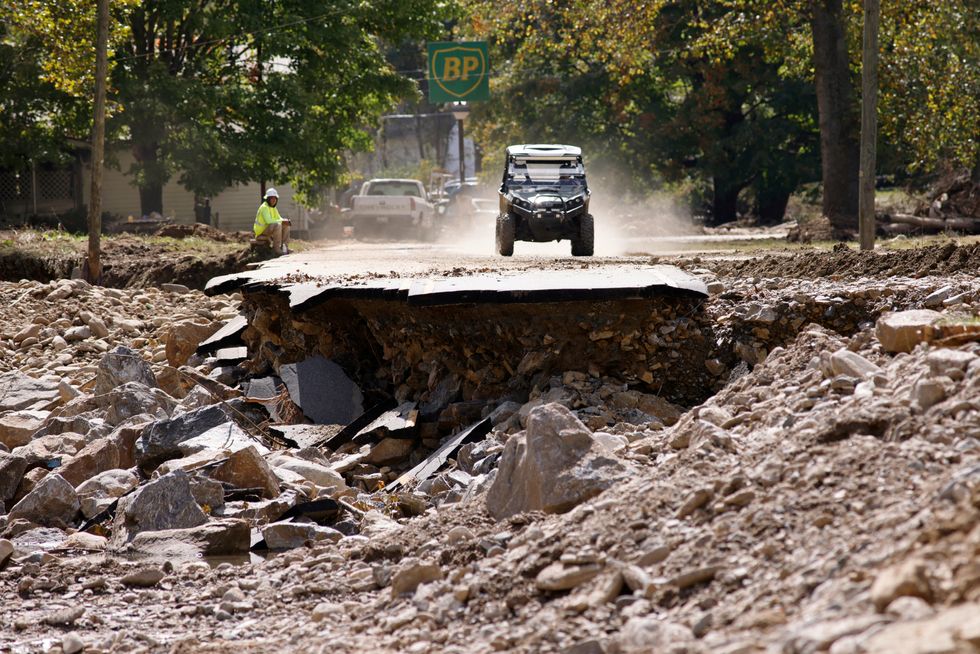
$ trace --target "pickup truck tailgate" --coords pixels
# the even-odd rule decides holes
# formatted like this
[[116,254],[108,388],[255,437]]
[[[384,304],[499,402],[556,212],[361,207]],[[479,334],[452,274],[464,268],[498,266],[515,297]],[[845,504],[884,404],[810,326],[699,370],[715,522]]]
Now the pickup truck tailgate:
[[366,216],[403,216],[416,212],[420,207],[420,202],[409,197],[375,196],[354,196],[352,209],[355,214]]

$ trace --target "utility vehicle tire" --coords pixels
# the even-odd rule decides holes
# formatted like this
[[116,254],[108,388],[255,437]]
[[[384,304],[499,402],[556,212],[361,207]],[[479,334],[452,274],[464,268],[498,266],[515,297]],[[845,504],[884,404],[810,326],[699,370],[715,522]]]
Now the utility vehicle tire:
[[573,256],[592,256],[594,251],[594,217],[590,214],[584,214],[580,219],[580,228],[578,238],[572,239],[571,248]]
[[497,216],[496,229],[496,247],[499,254],[503,256],[512,256],[514,251],[515,233],[516,230],[514,218],[508,214],[503,214]]

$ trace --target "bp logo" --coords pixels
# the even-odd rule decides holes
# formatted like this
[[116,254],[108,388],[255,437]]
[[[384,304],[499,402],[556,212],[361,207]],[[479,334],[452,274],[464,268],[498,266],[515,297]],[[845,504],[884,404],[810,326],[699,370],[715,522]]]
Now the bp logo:
[[487,42],[471,42],[457,43],[447,42],[445,43],[430,43],[428,47],[429,63],[429,94],[431,102],[449,102],[483,100],[489,98]]

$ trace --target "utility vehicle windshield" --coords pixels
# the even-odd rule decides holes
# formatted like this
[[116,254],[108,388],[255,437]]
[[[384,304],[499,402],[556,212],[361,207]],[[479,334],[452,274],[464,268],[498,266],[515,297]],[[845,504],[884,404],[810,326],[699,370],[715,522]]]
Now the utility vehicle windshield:
[[509,160],[504,183],[514,191],[528,191],[539,192],[546,189],[565,195],[576,195],[585,189],[585,171],[581,161],[574,159],[530,159],[513,157]]

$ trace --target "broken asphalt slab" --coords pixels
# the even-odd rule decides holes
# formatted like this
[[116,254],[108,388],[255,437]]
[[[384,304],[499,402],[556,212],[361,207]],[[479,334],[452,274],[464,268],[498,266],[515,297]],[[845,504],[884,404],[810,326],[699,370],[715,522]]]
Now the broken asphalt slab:
[[673,266],[656,265],[640,268],[629,266],[611,266],[574,270],[538,270],[532,276],[525,273],[489,273],[460,277],[406,278],[395,277],[345,284],[322,282],[294,283],[280,280],[281,270],[265,269],[211,279],[206,289],[207,294],[223,293],[239,288],[250,291],[267,291],[288,295],[291,309],[301,312],[333,299],[384,299],[404,301],[411,305],[426,306],[477,303],[516,303],[564,301],[638,299],[675,295],[688,296],[707,296],[707,288],[701,280]]

